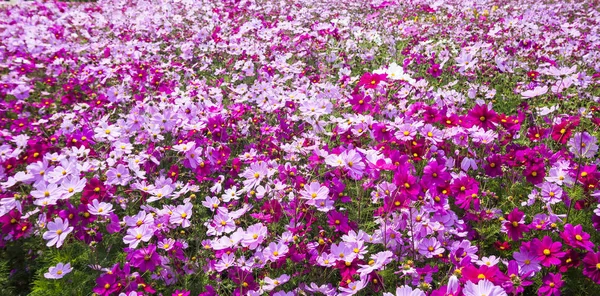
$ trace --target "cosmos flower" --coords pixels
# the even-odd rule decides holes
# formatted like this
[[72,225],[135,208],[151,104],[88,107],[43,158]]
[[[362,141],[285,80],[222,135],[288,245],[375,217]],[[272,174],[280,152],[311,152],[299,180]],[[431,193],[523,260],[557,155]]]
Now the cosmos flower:
[[412,288],[408,286],[401,286],[396,288],[396,292],[395,295],[391,293],[387,293],[387,292],[382,295],[386,296],[426,296],[426,294],[421,290],[417,288]]
[[65,264],[61,262],[55,266],[49,267],[49,271],[46,273],[44,273],[44,277],[48,279],[60,279],[62,278],[73,270],[69,262]]
[[503,222],[502,227],[503,232],[507,233],[508,237],[512,240],[518,240],[523,237],[523,233],[528,231],[528,227],[524,223],[524,213],[520,211],[515,207],[506,217],[505,222]]
[[127,235],[123,236],[123,241],[125,244],[129,244],[129,248],[136,248],[140,242],[147,242],[153,237],[153,232],[151,228],[144,224],[138,227],[130,228],[127,231]]
[[598,150],[597,139],[593,136],[586,132],[579,132],[574,134],[572,138],[568,140],[569,151],[578,157],[582,157],[589,158],[594,157]]
[[114,211],[112,204],[103,202],[99,202],[96,198],[89,204],[88,205],[88,209],[90,214],[98,216],[107,216]]
[[475,284],[472,282],[467,282],[463,290],[464,296],[507,296],[507,293],[500,287],[495,285],[487,279],[484,279]]
[[535,247],[535,251],[538,257],[537,258],[543,266],[548,267],[552,265],[560,265],[560,259],[566,254],[561,250],[562,244],[559,242],[553,242],[549,236],[545,236],[541,241],[536,238],[531,242]]
[[560,236],[566,244],[572,247],[586,250],[593,251],[594,245],[590,240],[590,235],[587,233],[582,231],[582,225],[578,225],[566,224],[563,231]]
[[56,245],[57,249],[61,247],[68,234],[72,232],[74,228],[71,226],[69,226],[69,222],[66,218],[63,222],[63,219],[59,217],[56,217],[53,222],[49,222],[47,226],[48,231],[43,234],[43,238],[48,241],[46,245],[49,247]]
[[190,220],[192,216],[192,204],[188,202],[183,205],[181,205],[177,206],[171,215],[170,214],[169,222],[173,224],[181,224],[182,227],[185,228],[189,227],[191,225]]
[[564,283],[562,279],[562,275],[559,273],[550,273],[542,279],[542,286],[538,290],[538,295],[551,296],[549,295],[556,296],[562,295],[560,291]]
[[542,86],[538,86],[531,90],[528,90],[521,92],[521,94],[524,99],[528,99],[536,97],[542,95],[546,94],[548,91],[548,86],[544,85]]
[[600,284],[600,252],[588,252],[582,261],[584,262],[583,274],[588,277],[597,284]]
[[385,80],[387,76],[386,74],[375,74],[369,73],[367,72],[362,75],[357,85],[357,87],[361,87],[362,86],[366,89],[373,89],[377,87],[381,81],[385,81]]
[[419,245],[419,253],[424,256],[428,258],[431,258],[438,255],[443,253],[444,249],[442,248],[440,243],[434,238],[427,238],[423,240],[422,240],[420,244]]

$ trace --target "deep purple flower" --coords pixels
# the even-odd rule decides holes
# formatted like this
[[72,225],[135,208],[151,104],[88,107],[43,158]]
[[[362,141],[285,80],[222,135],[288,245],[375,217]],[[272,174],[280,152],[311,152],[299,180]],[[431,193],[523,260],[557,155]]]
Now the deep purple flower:
[[508,237],[512,240],[518,240],[523,237],[523,233],[528,231],[528,227],[524,224],[524,213],[518,210],[518,208],[514,208],[506,217],[505,221],[502,225],[503,232],[507,233]]
[[593,281],[597,284],[600,284],[600,252],[588,252],[587,254],[582,261],[584,262],[583,274],[590,278]]
[[151,271],[150,272],[154,271],[160,262],[160,256],[156,252],[156,246],[153,244],[149,244],[148,247],[137,250],[131,257],[130,261],[132,266],[139,268],[141,272]]
[[357,94],[352,94],[352,98],[347,101],[352,105],[352,110],[356,112],[357,113],[361,113],[371,108],[370,101],[371,103],[371,97],[369,96],[365,96],[363,92],[361,92]]
[[334,210],[335,211],[330,211],[327,216],[328,218],[328,222],[329,226],[334,228],[336,231],[344,233],[348,233],[352,228],[349,226],[348,221],[348,217],[345,215],[339,212]]
[[542,296],[561,296],[560,289],[564,283],[562,279],[562,274],[558,273],[554,274],[555,273],[550,273],[542,279],[543,284],[538,290],[538,295]]

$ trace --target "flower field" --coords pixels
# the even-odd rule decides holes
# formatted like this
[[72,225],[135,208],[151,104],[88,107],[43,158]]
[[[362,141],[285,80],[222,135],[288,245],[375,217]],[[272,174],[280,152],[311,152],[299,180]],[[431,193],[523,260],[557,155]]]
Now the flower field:
[[600,111],[600,2],[591,0],[573,2],[520,0],[497,1],[425,0],[403,1],[130,0],[100,1],[91,3],[25,2],[0,7],[0,295],[177,295],[274,295],[496,296],[511,295],[600,295],[600,163],[598,159]]

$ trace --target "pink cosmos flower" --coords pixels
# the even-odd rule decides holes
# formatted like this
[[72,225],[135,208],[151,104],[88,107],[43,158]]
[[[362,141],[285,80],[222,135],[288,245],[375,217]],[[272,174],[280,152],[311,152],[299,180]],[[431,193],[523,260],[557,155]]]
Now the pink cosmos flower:
[[59,263],[55,266],[49,267],[49,272],[45,273],[44,272],[44,277],[48,279],[59,279],[63,278],[66,274],[70,273],[72,270],[70,263],[63,264],[63,262]]
[[365,164],[361,161],[362,157],[354,150],[346,150],[339,155],[345,165],[350,177],[355,180],[361,179],[364,173],[365,168]]
[[69,226],[68,219],[63,220],[61,217],[56,217],[53,222],[49,222],[47,226],[48,231],[43,234],[44,239],[48,240],[47,245],[49,247],[54,245],[58,248],[60,248],[64,241],[67,236],[74,228]]
[[445,251],[444,250],[438,240],[434,238],[426,238],[421,241],[421,242],[419,246],[419,253],[427,258],[431,258],[438,255],[443,253]]
[[142,210],[143,211],[137,212],[139,213],[134,216],[125,216],[124,220],[127,226],[132,227],[138,227],[144,225],[150,226],[154,224],[154,217],[153,215]]
[[244,247],[247,247],[252,250],[256,249],[264,240],[268,233],[268,229],[262,223],[258,223],[250,226],[247,230],[241,241],[241,245]]
[[524,213],[518,210],[518,208],[514,208],[506,217],[505,221],[502,225],[502,231],[506,233],[511,240],[518,240],[523,237],[523,233],[528,231],[528,227],[524,223],[524,217],[525,217]]
[[426,296],[426,294],[421,290],[417,288],[414,289],[408,286],[404,285],[399,287],[398,288],[397,286],[395,295],[391,293],[385,293],[382,295],[387,296]]
[[544,85],[545,86],[538,86],[533,89],[534,90],[529,90],[521,92],[521,96],[522,95],[524,99],[531,98],[542,95],[546,94],[548,90],[548,86]]
[[472,282],[467,282],[463,290],[464,296],[507,296],[507,293],[500,287],[495,285],[487,279],[484,279],[475,284]]
[[372,89],[376,88],[378,84],[382,81],[385,81],[387,74],[374,74],[366,72],[361,77],[357,85],[357,87],[364,86],[365,89]]
[[288,246],[281,242],[277,243],[273,242],[271,242],[268,247],[264,249],[263,254],[267,259],[271,261],[275,261],[283,257],[287,254],[289,250]]
[[340,292],[341,293],[337,295],[345,296],[350,295],[354,295],[364,288],[366,287],[367,283],[364,278],[359,280],[352,282],[347,285],[347,287],[341,287],[339,288]]
[[110,213],[114,211],[112,204],[103,202],[99,202],[98,199],[94,199],[91,204],[88,204],[88,210],[90,214],[98,216],[106,216],[110,215]]
[[148,242],[152,238],[154,231],[144,224],[142,226],[128,229],[127,234],[123,237],[123,241],[125,244],[129,244],[129,248],[135,249],[141,241]]
[[318,201],[327,199],[329,192],[329,188],[323,186],[318,182],[315,181],[310,184],[311,185],[307,184],[304,186],[304,190],[300,191],[301,198],[308,200],[306,204],[315,206]]
[[600,252],[588,252],[582,261],[583,261],[583,274],[588,277],[597,284],[600,284]]
[[181,224],[183,228],[188,228],[191,224],[189,220],[191,218],[192,214],[192,204],[188,202],[183,205],[178,205],[171,215],[170,214],[169,222],[172,224]]

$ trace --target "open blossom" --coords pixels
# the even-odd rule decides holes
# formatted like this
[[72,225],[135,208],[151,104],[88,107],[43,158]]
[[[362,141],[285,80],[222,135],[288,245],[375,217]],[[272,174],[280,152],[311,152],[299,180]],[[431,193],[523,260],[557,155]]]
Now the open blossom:
[[258,223],[250,226],[247,230],[241,241],[242,246],[250,248],[252,250],[256,249],[264,240],[268,233],[268,229],[262,223]]
[[68,234],[72,232],[74,228],[71,225],[70,227],[68,219],[63,220],[61,217],[56,217],[53,222],[49,222],[47,226],[48,231],[43,234],[43,238],[48,241],[46,245],[49,247],[56,245],[57,249],[61,247]]
[[65,264],[61,262],[62,263],[59,263],[55,266],[49,267],[49,271],[46,273],[44,273],[44,277],[48,279],[60,279],[62,278],[73,270],[69,262]]
[[423,240],[422,240],[419,246],[419,253],[424,256],[428,258],[431,258],[438,255],[443,254],[444,250],[438,240],[434,238],[427,238]]
[[387,293],[387,292],[382,295],[386,296],[426,296],[426,294],[421,290],[417,288],[412,288],[408,286],[401,286],[396,288],[395,294],[389,293]]
[[304,186],[304,190],[301,191],[300,194],[302,198],[308,200],[307,203],[309,205],[317,205],[318,201],[327,199],[329,192],[329,188],[323,186],[318,182],[313,182]]
[[154,231],[146,225],[143,224],[139,227],[131,228],[127,230],[127,235],[123,236],[123,241],[125,244],[129,244],[129,248],[136,248],[140,242],[148,242],[152,238]]
[[263,253],[266,258],[272,261],[275,261],[283,257],[287,254],[289,250],[288,246],[281,242],[277,243],[271,242],[268,247],[264,249]]
[[523,91],[521,94],[523,98],[531,98],[542,95],[546,94],[548,91],[549,87],[545,85],[543,86],[538,86],[536,87],[532,90]]
[[98,216],[106,216],[110,215],[110,213],[114,211],[113,208],[112,204],[103,202],[99,202],[96,198],[89,204],[88,205],[88,210],[90,214]]
[[578,225],[566,224],[564,230],[561,234],[561,237],[565,243],[572,247],[586,250],[593,251],[594,245],[590,240],[590,235],[582,230],[582,225]]
[[594,157],[598,151],[597,139],[593,136],[586,132],[579,132],[574,134],[572,138],[568,140],[569,151],[578,157],[582,157],[589,158]]
[[362,275],[363,276],[378,270],[387,264],[392,260],[393,253],[389,251],[384,251],[378,253],[371,256],[371,259],[374,260],[373,264],[367,264],[365,265],[359,264],[360,268],[356,271]]
[[588,277],[597,284],[600,284],[600,252],[588,252],[582,261],[584,262],[583,274]]
[[507,296],[507,293],[500,287],[494,285],[490,280],[484,279],[475,284],[472,282],[467,282],[463,290],[464,296]]
[[535,238],[532,243],[535,247],[538,258],[543,266],[548,267],[552,265],[560,265],[560,260],[566,253],[561,251],[562,244],[559,242],[553,242],[549,236],[545,236],[541,241],[539,239]]
[[190,221],[192,214],[192,204],[190,203],[185,203],[187,204],[177,206],[171,215],[170,214],[169,222],[173,224],[180,224],[185,228],[190,226],[191,225]]
[[502,231],[506,233],[511,240],[518,240],[523,237],[523,233],[527,232],[528,228],[524,222],[524,213],[520,211],[515,207],[506,217],[505,221],[502,225]]

